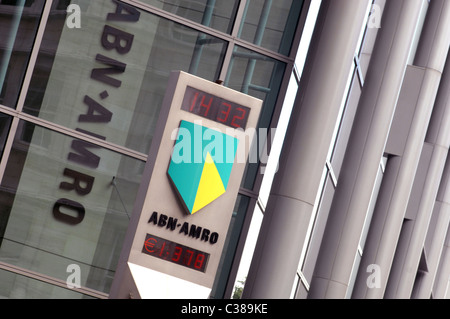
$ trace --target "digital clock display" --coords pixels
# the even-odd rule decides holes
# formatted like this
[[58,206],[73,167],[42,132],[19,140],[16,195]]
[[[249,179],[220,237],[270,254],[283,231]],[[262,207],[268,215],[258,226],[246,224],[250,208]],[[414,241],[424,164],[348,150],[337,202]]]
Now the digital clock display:
[[197,115],[234,128],[240,128],[245,129],[250,112],[250,108],[228,101],[222,98],[188,86],[186,90],[181,109]]
[[147,233],[142,252],[151,256],[159,258],[198,271],[205,272],[210,254],[173,242]]

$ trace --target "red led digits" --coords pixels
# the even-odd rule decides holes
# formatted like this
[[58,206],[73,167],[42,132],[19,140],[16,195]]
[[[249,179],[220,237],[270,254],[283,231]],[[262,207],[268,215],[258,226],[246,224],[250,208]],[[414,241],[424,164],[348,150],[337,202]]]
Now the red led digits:
[[177,262],[180,261],[181,255],[183,251],[182,248],[177,246],[176,248],[175,246],[175,251],[174,251],[172,259],[173,262]]
[[199,253],[196,258],[194,265],[194,267],[198,269],[202,269],[205,261],[205,255],[201,253]]
[[187,86],[181,109],[216,122],[235,128],[241,128],[245,130],[250,111],[250,108],[228,101],[225,99]]
[[248,111],[240,107],[238,107],[237,109],[236,107],[236,112],[241,114],[234,116],[231,122],[231,126],[238,128],[242,128],[243,121],[246,119],[247,112]]
[[207,264],[209,258],[209,254],[186,246],[181,245],[171,241],[147,234],[142,251],[145,254],[155,257],[192,269],[203,272],[205,272]]
[[154,238],[150,237],[145,242],[144,246],[145,250],[149,253],[152,253],[156,251],[154,249],[157,242],[158,241]]
[[197,91],[192,98],[191,107],[190,105],[189,111],[192,112],[193,112],[197,102],[197,99],[199,94]]
[[219,113],[219,115],[217,118],[218,121],[222,123],[226,123],[228,120],[231,109],[231,104],[224,102],[222,102],[222,107],[223,105],[227,110],[225,112],[223,107],[222,108]]
[[213,97],[209,98],[209,102],[205,103],[205,101],[207,98],[207,96],[203,96],[201,101],[200,106],[205,109],[203,114],[201,115],[207,118],[212,104],[213,102]]

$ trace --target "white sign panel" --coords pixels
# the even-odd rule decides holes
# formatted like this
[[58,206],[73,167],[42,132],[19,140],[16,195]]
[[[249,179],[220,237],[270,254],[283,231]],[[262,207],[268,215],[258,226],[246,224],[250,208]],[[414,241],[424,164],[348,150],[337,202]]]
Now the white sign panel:
[[[111,293],[111,298],[126,298],[131,294],[139,293],[138,285],[156,290],[160,289],[152,276],[135,278],[130,269],[130,264],[146,268],[176,279],[169,282],[189,282],[210,290],[216,275],[230,222],[249,153],[256,132],[262,101],[222,86],[182,72],[172,72],[161,115],[160,126],[154,138],[141,188],[137,198],[128,235]],[[165,296],[179,297],[181,285],[173,284],[165,289]],[[187,298],[196,298],[188,288],[180,293]]]

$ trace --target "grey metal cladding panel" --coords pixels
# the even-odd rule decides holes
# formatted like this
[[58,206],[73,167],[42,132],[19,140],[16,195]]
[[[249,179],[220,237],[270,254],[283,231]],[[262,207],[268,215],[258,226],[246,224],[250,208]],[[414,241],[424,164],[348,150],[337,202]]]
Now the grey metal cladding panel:
[[424,143],[418,167],[416,173],[413,186],[407,208],[405,217],[406,219],[415,220],[416,218],[420,203],[422,199],[422,195],[429,168],[432,155],[434,149],[433,145],[428,143]]
[[437,225],[439,218],[440,211],[442,207],[442,203],[437,201],[436,202],[434,206],[427,232],[424,245],[425,256],[427,256],[427,252],[430,252],[432,248],[433,244],[433,240],[435,235],[438,230],[438,225]]
[[439,189],[436,200],[439,202],[443,202],[449,204],[450,204],[450,156],[448,156],[446,160],[446,162],[442,176]]
[[423,80],[425,73],[425,69],[413,66],[408,66],[405,75],[402,87],[397,104],[388,139],[385,150],[386,153],[393,155],[402,156],[404,151],[410,129],[416,108]]

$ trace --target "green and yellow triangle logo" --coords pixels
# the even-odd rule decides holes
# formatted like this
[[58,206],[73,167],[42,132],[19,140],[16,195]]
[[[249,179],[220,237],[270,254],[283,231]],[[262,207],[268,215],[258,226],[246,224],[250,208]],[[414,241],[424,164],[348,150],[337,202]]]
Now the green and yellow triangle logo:
[[[168,171],[169,178],[182,201],[183,205],[189,214],[193,214],[209,204],[226,192],[230,178],[232,169],[237,151],[238,139],[229,135],[220,132],[197,124],[186,121],[181,121],[180,127]],[[212,142],[210,136],[214,135]]]
[[209,152],[208,152],[206,157],[195,200],[194,205],[192,210],[192,214],[196,212],[220,196],[225,193],[225,188],[223,184],[222,180],[216,166]]

